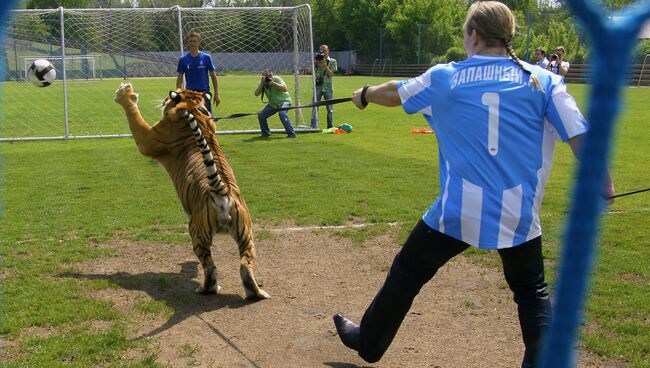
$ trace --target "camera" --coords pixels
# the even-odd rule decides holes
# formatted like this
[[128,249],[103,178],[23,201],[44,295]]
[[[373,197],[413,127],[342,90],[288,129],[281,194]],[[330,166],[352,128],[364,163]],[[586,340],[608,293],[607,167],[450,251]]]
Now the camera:
[[557,54],[551,54],[551,60],[557,60],[558,58]]
[[270,82],[272,81],[272,76],[268,75],[265,75],[264,80],[264,84],[266,85]]
[[323,51],[319,51],[319,52],[315,54],[315,60],[318,61],[324,60],[325,56]]

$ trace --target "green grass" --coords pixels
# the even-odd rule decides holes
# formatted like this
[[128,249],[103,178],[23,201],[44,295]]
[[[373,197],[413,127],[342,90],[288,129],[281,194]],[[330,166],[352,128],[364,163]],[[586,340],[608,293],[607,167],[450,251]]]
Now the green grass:
[[[105,280],[75,279],[72,264],[111,255],[113,250],[94,246],[114,238],[188,244],[189,238],[185,230],[186,219],[167,176],[157,164],[139,154],[131,139],[106,139],[2,143],[2,226],[2,336],[15,342],[5,366],[85,366],[106,365],[155,366],[155,352],[126,336],[128,316],[110,303],[88,297],[96,290],[130,287]],[[408,135],[409,128],[426,127],[422,117],[405,115],[401,109],[372,106],[360,113],[350,103],[335,106],[335,121],[351,123],[355,131],[348,135],[303,134],[296,140],[285,139],[279,134],[262,141],[250,135],[219,135],[219,140],[235,172],[256,223],[269,227],[286,222],[302,225],[335,225],[361,221],[378,224],[361,230],[338,231],[339,236],[351,237],[355,243],[394,231],[402,240],[438,193],[437,148],[434,135]],[[586,348],[605,357],[627,360],[629,367],[650,367],[650,226],[650,194],[620,198],[605,217],[582,340]],[[646,117],[650,115],[650,89],[627,89],[624,110],[617,129],[611,168],[619,192],[645,187],[650,183],[647,160],[650,155]],[[551,265],[547,273],[552,281],[571,188],[574,164],[569,148],[559,144],[542,211],[546,257]],[[220,78],[232,95],[224,95],[224,111],[247,111],[260,107],[250,100],[252,76]],[[111,99],[118,81],[94,84],[94,98],[105,101],[105,110],[98,110],[88,120],[112,118],[112,124],[126,126],[122,111]],[[138,303],[130,313],[165,315],[194,301],[190,295],[187,300]],[[336,97],[349,96],[359,85],[382,82],[380,78],[337,77]],[[138,93],[163,98],[173,81],[133,80]],[[499,268],[493,252],[472,252],[472,259]],[[140,360],[122,364],[118,358],[133,348],[145,351]],[[585,106],[587,87],[578,85],[568,86],[581,106]],[[110,327],[99,331],[88,327],[94,321],[109,321]],[[47,337],[34,336],[30,331],[43,328],[50,332]],[[156,288],[167,289],[169,279],[159,279]],[[258,236],[272,238],[273,234],[264,229]],[[394,222],[401,224],[396,231],[385,224]],[[189,357],[193,347],[187,347]]]
[[[68,81],[66,89],[68,96],[67,128],[69,136],[131,134],[120,107],[113,102],[114,93],[121,83],[127,82],[132,83],[139,95],[139,105],[144,118],[151,121],[158,120],[161,114],[160,106],[163,99],[170,90],[175,90],[176,78],[142,78],[125,80],[120,78],[115,78],[91,81],[73,80]],[[3,102],[0,111],[4,117],[3,124],[0,128],[0,137],[7,138],[30,137],[63,137],[66,133],[66,117],[63,100],[64,85],[60,80],[46,88],[38,88],[27,82],[0,82],[3,92]],[[260,75],[231,75],[219,77],[219,86],[222,102],[216,112],[219,117],[243,112],[255,112],[262,108],[263,104],[259,97],[253,95]],[[219,131],[259,129],[256,115],[234,120],[219,120],[218,127]],[[293,76],[282,76],[291,92],[294,104],[299,101],[293,94],[295,82]],[[306,108],[302,114],[302,126],[309,125],[311,110]],[[272,129],[283,128],[277,116],[269,119],[269,124]],[[301,97],[302,104],[307,103],[310,97],[304,88]],[[301,76],[298,83],[306,85],[310,82],[310,77]],[[296,123],[294,110],[289,114]]]

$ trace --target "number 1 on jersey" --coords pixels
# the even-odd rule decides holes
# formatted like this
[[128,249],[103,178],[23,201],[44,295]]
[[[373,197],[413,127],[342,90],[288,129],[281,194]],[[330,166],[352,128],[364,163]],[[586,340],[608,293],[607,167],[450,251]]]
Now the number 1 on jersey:
[[494,157],[498,152],[499,124],[499,97],[498,93],[492,92],[487,92],[482,95],[481,103],[488,106],[488,152]]

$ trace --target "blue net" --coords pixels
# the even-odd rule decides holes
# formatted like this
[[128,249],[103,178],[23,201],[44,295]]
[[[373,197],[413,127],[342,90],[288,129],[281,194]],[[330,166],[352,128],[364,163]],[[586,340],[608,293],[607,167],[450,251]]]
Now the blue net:
[[590,124],[590,129],[585,138],[579,153],[580,162],[576,181],[574,185],[570,215],[566,230],[556,291],[554,308],[550,327],[546,334],[542,350],[540,366],[544,368],[576,367],[574,352],[578,328],[583,318],[582,314],[596,248],[595,244],[600,223],[600,215],[606,202],[593,199],[602,198],[613,127],[621,105],[621,94],[631,62],[631,53],[637,42],[637,36],[644,21],[650,17],[650,0],[642,1],[628,7],[621,12],[622,19],[614,23],[606,15],[602,8],[591,0],[566,0],[572,11],[583,24],[592,38],[593,71],[595,76],[590,97],[587,118]]
[[[4,40],[5,31],[5,27],[7,23],[7,19],[9,15],[9,10],[13,9],[14,0],[7,0],[0,2],[0,41]],[[5,71],[5,58],[0,58],[0,70]]]
[[[13,7],[14,1],[12,0],[7,0],[0,3],[0,41],[4,40],[4,30],[9,11]],[[0,56],[0,70],[5,70],[5,59]],[[0,293],[0,309],[4,308],[3,307],[3,299]],[[1,201],[0,204],[0,217],[2,216],[3,208]],[[4,118],[0,113],[0,127],[3,122]],[[0,89],[0,104],[2,101],[2,92]],[[2,169],[2,164],[0,161],[0,174]],[[4,184],[0,178],[0,187]],[[0,317],[0,327],[3,322]],[[0,268],[3,266],[0,262]],[[0,256],[0,261],[1,263],[2,258]]]

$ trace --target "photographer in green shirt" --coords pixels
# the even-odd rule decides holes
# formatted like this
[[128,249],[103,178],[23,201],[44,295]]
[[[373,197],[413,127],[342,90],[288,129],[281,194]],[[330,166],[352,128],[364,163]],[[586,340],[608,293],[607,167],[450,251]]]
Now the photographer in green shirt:
[[264,94],[262,98],[266,97],[268,101],[262,110],[258,114],[258,119],[262,137],[267,137],[272,135],[268,125],[268,118],[278,112],[281,121],[285,129],[288,138],[296,138],[296,134],[293,128],[292,123],[288,115],[287,111],[274,111],[275,108],[291,106],[291,98],[285,83],[282,78],[273,75],[272,70],[265,70],[262,74],[260,81],[254,93],[255,97]]

